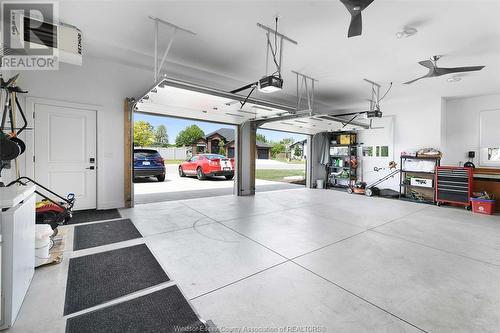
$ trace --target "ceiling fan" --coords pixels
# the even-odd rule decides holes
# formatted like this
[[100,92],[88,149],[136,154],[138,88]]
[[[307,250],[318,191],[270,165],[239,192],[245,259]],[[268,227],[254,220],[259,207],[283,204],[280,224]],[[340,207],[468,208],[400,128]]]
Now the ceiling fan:
[[361,12],[371,4],[375,0],[340,0],[344,5],[347,9],[351,15],[351,20],[348,32],[348,37],[352,37],[361,35],[362,31],[362,19]]
[[403,83],[406,84],[410,84],[424,78],[436,77],[449,74],[467,72],[478,71],[482,70],[485,66],[474,66],[462,67],[446,68],[437,66],[437,62],[442,56],[434,56],[429,59],[431,60],[420,61],[419,64],[429,69],[429,72],[425,75],[416,79]]

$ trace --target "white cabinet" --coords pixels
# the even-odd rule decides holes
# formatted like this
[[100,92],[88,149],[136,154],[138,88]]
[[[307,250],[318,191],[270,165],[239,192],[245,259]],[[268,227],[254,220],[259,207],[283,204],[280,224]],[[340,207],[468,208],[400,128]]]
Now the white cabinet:
[[2,209],[0,216],[1,250],[1,306],[0,313],[1,317],[0,330],[13,326],[21,306],[34,274],[35,254],[35,213],[36,197],[34,193],[35,186],[14,186],[7,188],[0,188],[0,205]]

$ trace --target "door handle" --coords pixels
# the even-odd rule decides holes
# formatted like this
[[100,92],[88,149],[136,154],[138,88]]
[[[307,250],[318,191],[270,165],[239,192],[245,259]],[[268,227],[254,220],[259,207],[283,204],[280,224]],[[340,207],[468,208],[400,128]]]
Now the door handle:
[[96,168],[93,166],[91,166],[85,169],[93,170]]

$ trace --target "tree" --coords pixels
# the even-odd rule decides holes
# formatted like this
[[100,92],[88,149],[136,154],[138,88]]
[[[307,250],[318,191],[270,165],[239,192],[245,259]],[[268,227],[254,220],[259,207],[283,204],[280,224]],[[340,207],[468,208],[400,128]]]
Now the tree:
[[218,145],[219,149],[219,153],[220,155],[224,155],[225,157],[226,153],[225,149],[225,145],[224,141],[220,140]]
[[267,143],[267,139],[266,138],[263,134],[257,133],[256,136],[256,140],[264,143]]
[[297,144],[296,146],[295,144],[294,152],[294,156],[299,157],[300,157],[302,152],[301,148],[299,144]]
[[176,138],[175,143],[177,147],[188,146],[192,145],[194,143],[198,140],[204,137],[205,134],[204,134],[203,130],[196,125],[192,125],[187,127],[183,130],[179,132]]
[[155,142],[155,137],[152,125],[145,121],[142,120],[134,122],[134,146],[145,147],[151,146]]
[[273,158],[276,158],[277,155],[281,153],[285,152],[286,147],[285,146],[283,143],[279,142],[280,143],[273,143],[271,150],[271,154]]
[[163,147],[167,147],[168,145],[168,137],[167,130],[165,126],[166,125],[160,124],[155,130],[155,134],[154,132],[155,138],[155,144],[158,146]]
[[291,144],[292,145],[294,143],[294,139],[292,138],[285,138],[281,140],[280,143],[284,145],[287,151]]

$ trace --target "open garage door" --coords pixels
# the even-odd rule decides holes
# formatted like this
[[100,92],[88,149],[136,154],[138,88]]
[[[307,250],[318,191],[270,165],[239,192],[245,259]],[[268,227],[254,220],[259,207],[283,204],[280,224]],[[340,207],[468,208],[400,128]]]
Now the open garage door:
[[[241,133],[240,129],[249,127],[260,128],[311,135],[322,132],[337,130],[346,125],[347,120],[326,114],[312,114],[308,111],[298,111],[296,106],[291,106],[262,100],[203,86],[177,80],[166,78],[161,80],[135,102],[130,104],[129,113],[135,112],[168,116],[180,118],[215,122],[230,125],[234,125],[238,127],[235,143],[237,144]],[[244,163],[255,163],[249,161],[264,157],[264,148],[251,154],[250,160],[246,159]],[[132,184],[132,156],[128,156],[128,167],[126,177]],[[348,124],[350,129],[368,127],[367,123],[352,121]],[[237,177],[236,187],[241,187],[238,182],[242,180],[241,173],[237,171],[240,166],[236,163],[235,173]],[[228,154],[238,160],[238,151],[233,147],[229,147]],[[133,188],[129,186],[131,192],[124,197],[133,197]],[[236,193],[241,194],[243,189],[238,188]],[[130,133],[126,134],[130,138]]]
[[[134,116],[133,183],[135,205],[148,203],[230,195],[234,193],[234,155],[236,127],[231,125],[162,116],[135,112]],[[155,141],[149,144],[150,139]]]
[[257,148],[257,158],[260,159],[269,159],[269,148]]
[[[212,88],[202,86],[182,81],[167,78],[162,80],[138,99],[134,106],[134,111],[144,113],[155,114],[235,125],[240,125],[248,121],[262,122],[261,128],[312,135],[320,132],[337,130],[344,126],[346,119],[324,114],[312,115],[308,112],[298,111],[296,107],[257,99]],[[352,120],[349,124],[349,129],[369,127],[367,123]]]

